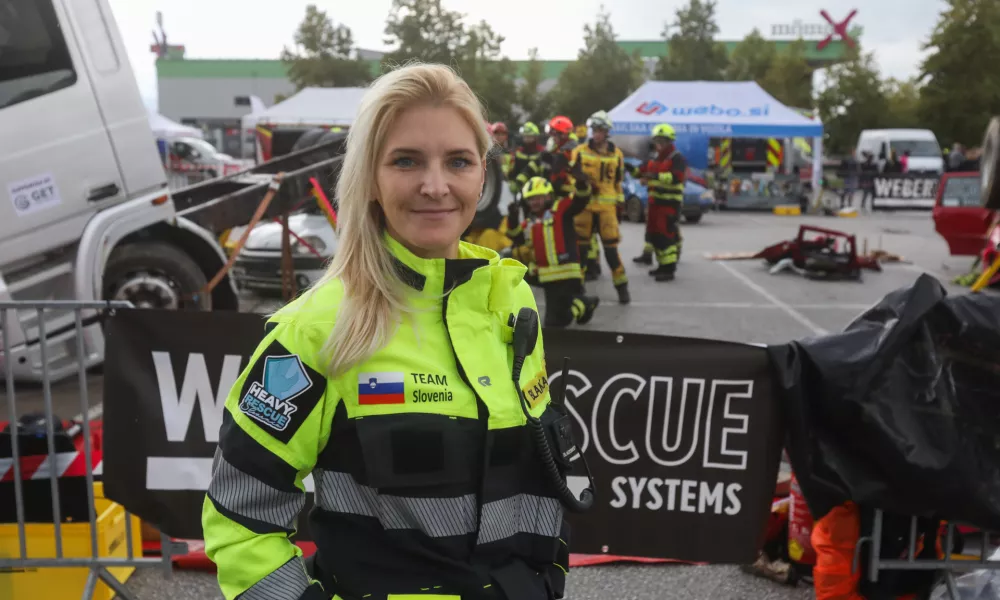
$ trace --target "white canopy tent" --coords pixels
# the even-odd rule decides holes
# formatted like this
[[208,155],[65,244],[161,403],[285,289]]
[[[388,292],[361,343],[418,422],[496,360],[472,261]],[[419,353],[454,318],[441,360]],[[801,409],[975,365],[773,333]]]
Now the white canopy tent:
[[242,118],[242,126],[244,130],[253,129],[260,123],[287,125],[342,126],[350,126],[355,118],[363,95],[368,88],[330,88],[310,87],[303,89],[294,95],[281,102],[263,110],[256,110]]
[[614,124],[613,135],[650,135],[655,124],[668,123],[674,127],[678,135],[688,134],[726,138],[782,138],[813,137],[813,163],[812,182],[814,190],[818,190],[822,171],[822,123],[808,118],[778,101],[753,81],[744,82],[689,81],[681,82],[650,81],[644,84],[609,112]]
[[170,139],[180,137],[190,137],[199,139],[203,139],[203,133],[200,129],[178,123],[158,113],[149,113],[148,118],[150,126],[155,137],[161,139]]

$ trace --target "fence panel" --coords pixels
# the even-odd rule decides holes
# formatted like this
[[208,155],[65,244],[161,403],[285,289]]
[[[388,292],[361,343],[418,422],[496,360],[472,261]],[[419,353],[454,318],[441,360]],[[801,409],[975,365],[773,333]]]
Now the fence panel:
[[[5,409],[0,418],[8,420],[10,457],[0,456],[0,481],[10,481],[14,487],[13,508],[16,527],[16,552],[0,552],[0,575],[8,574],[13,585],[14,579],[34,569],[86,568],[88,572],[82,591],[83,600],[94,598],[98,581],[102,581],[123,600],[135,598],[109,569],[159,567],[171,574],[174,551],[182,551],[166,536],[161,534],[161,556],[143,557],[142,548],[135,549],[132,515],[123,509],[125,534],[124,557],[110,555],[123,553],[113,540],[107,549],[98,520],[95,482],[100,476],[100,460],[95,457],[90,416],[94,407],[88,393],[86,369],[78,368],[77,396],[80,416],[68,427],[57,432],[49,362],[50,354],[46,332],[46,316],[71,312],[78,356],[84,355],[84,311],[108,314],[119,308],[132,308],[128,302],[20,301],[16,302],[0,302],[0,334],[2,349]],[[15,334],[19,326],[18,313],[35,311],[37,327],[37,341],[29,340],[29,344],[38,344],[43,370],[41,385],[44,413],[45,455],[22,456],[19,421],[24,415],[19,412],[12,357],[24,342]],[[28,512],[38,513],[39,505],[27,502],[24,487],[48,478],[54,553],[40,552],[40,528],[48,524],[29,517]],[[87,551],[79,551],[79,535],[63,535],[70,532],[78,534],[86,524],[64,521],[64,501],[73,499],[71,486],[61,493],[60,482],[83,476],[86,484]],[[63,448],[57,452],[58,441],[65,443],[79,435],[83,441],[73,449]],[[0,548],[10,541],[9,531],[0,536]],[[7,524],[0,523],[0,531],[14,529]],[[110,510],[102,511],[102,516],[114,514]],[[10,519],[5,514],[0,522]]]

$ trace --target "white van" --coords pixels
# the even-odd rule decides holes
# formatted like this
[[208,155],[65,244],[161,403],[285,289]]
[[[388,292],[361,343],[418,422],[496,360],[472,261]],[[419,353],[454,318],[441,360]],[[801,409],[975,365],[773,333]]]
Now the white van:
[[900,158],[909,150],[908,172],[928,174],[932,173],[941,174],[944,170],[944,160],[941,149],[934,133],[927,129],[870,129],[861,131],[857,142],[855,158],[859,161],[863,160],[862,153],[866,151],[871,152],[881,169],[888,157],[891,150],[895,150]]
[[[131,300],[135,305],[163,308],[238,308],[238,296],[230,280],[218,286],[210,297],[193,296],[226,261],[215,235],[177,214],[175,204],[167,192],[167,179],[137,84],[107,0],[2,0],[0,12],[0,301],[65,300],[72,301]],[[84,356],[77,356],[73,311],[53,309],[44,311],[49,376],[55,380],[74,372],[77,364],[94,365],[103,360],[103,336],[95,315],[85,314]],[[40,313],[32,310],[8,311],[9,322],[2,334],[10,348],[15,378],[39,380],[43,371],[39,349]]]

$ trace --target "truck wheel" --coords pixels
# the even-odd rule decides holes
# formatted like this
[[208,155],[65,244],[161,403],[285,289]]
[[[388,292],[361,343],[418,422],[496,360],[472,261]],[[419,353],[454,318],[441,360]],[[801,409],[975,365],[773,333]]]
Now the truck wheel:
[[702,213],[693,214],[695,213],[692,213],[684,215],[684,222],[690,224],[695,224],[699,222],[702,217]]
[[639,198],[632,196],[626,200],[625,215],[628,221],[638,223],[644,221],[644,208]]
[[477,206],[477,211],[470,229],[499,228],[503,216],[498,206],[502,193],[502,187],[506,184],[499,158],[490,158],[487,162],[487,170],[483,193]]
[[317,127],[306,131],[300,136],[292,146],[290,152],[293,152],[305,149],[313,146],[317,144],[320,137],[329,130]]
[[127,244],[116,248],[112,253],[105,268],[103,280],[103,295],[106,300],[126,300],[140,308],[153,308],[177,310],[211,310],[211,294],[200,295],[195,299],[197,292],[207,284],[206,276],[194,260],[176,246],[161,241],[150,241]]
[[981,185],[981,202],[984,207],[991,210],[1000,209],[1000,182],[997,175],[1000,168],[1000,117],[994,117],[990,121],[984,136],[980,161]]

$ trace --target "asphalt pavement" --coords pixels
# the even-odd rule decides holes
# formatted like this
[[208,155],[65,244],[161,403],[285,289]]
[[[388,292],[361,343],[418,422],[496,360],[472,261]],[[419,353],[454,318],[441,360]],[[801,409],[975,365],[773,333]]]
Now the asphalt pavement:
[[[934,231],[930,212],[882,213],[851,218],[821,217],[779,217],[764,213],[709,213],[700,223],[683,227],[684,244],[676,281],[658,284],[630,260],[642,250],[643,224],[623,223],[621,253],[631,280],[632,304],[620,306],[605,265],[602,280],[586,284],[602,301],[589,328],[627,333],[652,333],[762,343],[774,343],[840,331],[857,315],[895,289],[909,285],[923,272],[931,273],[945,283],[951,293],[962,293],[964,289],[947,282],[970,268],[971,258],[950,257],[945,243]],[[811,590],[802,585],[794,589],[744,574],[734,566],[667,565],[617,565],[575,568],[568,579],[568,597],[574,600],[677,599],[692,600],[793,599],[813,597]],[[706,253],[747,252],[796,236],[800,223],[848,231],[858,236],[858,243],[901,255],[907,262],[884,265],[884,272],[865,272],[862,282],[815,282],[788,271],[771,275],[766,265],[757,260],[714,261],[704,258]],[[127,584],[138,600],[184,599],[201,600],[221,598],[213,574],[176,571],[169,579],[156,568],[136,572]],[[69,416],[80,412],[75,380],[52,388],[57,413]],[[42,390],[19,385],[18,406],[40,406]],[[275,301],[247,298],[245,309],[263,313],[274,308]],[[87,383],[92,403],[100,399],[100,373],[95,371]]]

